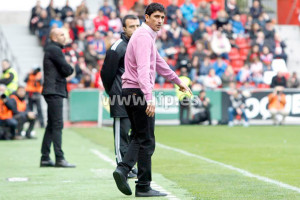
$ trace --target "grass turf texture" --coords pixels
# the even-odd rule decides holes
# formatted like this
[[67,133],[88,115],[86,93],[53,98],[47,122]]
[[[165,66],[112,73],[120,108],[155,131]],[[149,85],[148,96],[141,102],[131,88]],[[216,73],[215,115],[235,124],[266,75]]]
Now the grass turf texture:
[[[0,141],[0,199],[6,200],[25,199],[132,199],[118,192],[112,177],[113,166],[91,153],[91,149],[96,149],[114,160],[112,128],[73,128],[64,130],[63,145],[67,160],[78,165],[76,169],[61,169],[39,168],[40,148],[43,130],[39,130],[39,140],[13,141]],[[294,126],[272,127],[239,127],[229,128],[225,126],[210,127],[204,126],[156,126],[156,141],[162,144],[177,148],[246,170],[252,173],[280,181],[300,188],[300,141],[299,127]],[[251,200],[260,199],[292,199],[300,199],[299,193],[251,178],[245,176],[217,165],[158,147],[157,146],[153,158],[153,180],[158,184],[181,199],[247,199]],[[29,177],[29,182],[7,182],[8,177]],[[130,183],[134,193],[134,181],[130,180]]]

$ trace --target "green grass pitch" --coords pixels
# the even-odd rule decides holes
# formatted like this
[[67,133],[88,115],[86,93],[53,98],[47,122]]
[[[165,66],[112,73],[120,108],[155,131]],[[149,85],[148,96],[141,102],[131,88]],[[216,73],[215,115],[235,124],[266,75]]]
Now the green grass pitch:
[[[275,127],[271,126],[237,127],[217,126],[213,127],[203,126],[155,126],[156,141],[161,145],[157,145],[152,161],[153,175],[153,181],[179,199],[224,200],[300,200],[300,137],[299,126],[287,126]],[[115,185],[112,175],[114,168],[110,162],[106,161],[93,153],[95,150],[114,161],[113,137],[112,128],[74,128],[64,129],[63,142],[63,148],[68,161],[77,165],[76,169],[44,168],[39,168],[40,150],[43,130],[38,130],[38,140],[10,141],[0,141],[0,200],[95,200],[134,199],[134,196],[126,196],[120,193]],[[229,165],[239,169],[295,187],[297,191],[275,184],[266,182],[253,177],[246,176],[238,171],[226,168],[222,165]],[[25,182],[10,182],[6,179],[12,177],[25,177],[29,180]],[[197,157],[197,155],[221,163],[220,165]],[[174,148],[178,151],[163,148],[162,145]],[[179,152],[183,151],[196,156],[192,157]],[[134,180],[129,180],[134,193]],[[152,198],[156,199],[169,199],[167,198]]]

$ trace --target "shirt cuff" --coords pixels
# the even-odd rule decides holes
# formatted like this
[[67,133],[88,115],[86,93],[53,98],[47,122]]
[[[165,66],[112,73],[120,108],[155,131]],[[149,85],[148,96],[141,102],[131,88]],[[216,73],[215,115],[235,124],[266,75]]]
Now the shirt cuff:
[[145,98],[147,102],[150,101],[152,101],[152,93],[147,93],[149,94],[145,94]]

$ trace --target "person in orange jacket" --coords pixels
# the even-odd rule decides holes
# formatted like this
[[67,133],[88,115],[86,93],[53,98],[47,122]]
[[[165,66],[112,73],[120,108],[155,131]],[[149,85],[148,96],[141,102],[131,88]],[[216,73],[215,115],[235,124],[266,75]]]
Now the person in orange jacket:
[[16,92],[9,96],[14,101],[16,108],[14,111],[13,116],[18,122],[17,132],[20,136],[23,129],[24,124],[27,122],[29,122],[29,126],[26,132],[26,135],[25,135],[27,139],[33,139],[32,134],[31,136],[34,127],[35,121],[36,116],[34,112],[33,112],[28,109],[26,99],[25,100],[26,95],[26,91],[24,87],[20,86],[19,86]]
[[9,97],[8,97],[4,94],[6,90],[6,86],[2,84],[0,84],[0,126],[3,127],[9,127],[10,129],[10,135],[4,138],[7,139],[18,139],[16,136],[15,131],[18,124],[18,123],[13,117],[14,104],[13,103]]
[[40,125],[40,127],[44,128],[44,120],[42,112],[41,103],[42,82],[42,77],[41,68],[39,67],[37,67],[31,71],[27,76],[25,79],[26,84],[27,82],[26,89],[26,90],[28,98],[28,107],[30,111],[33,111],[33,107],[35,104],[37,111],[37,117],[39,121]]
[[[269,102],[268,109],[271,114],[271,116],[273,120],[273,124],[276,125],[279,123],[281,126],[285,121],[285,119],[288,114],[289,113],[285,110],[286,100],[286,96],[283,92],[283,88],[284,89],[282,86],[279,86],[275,87],[274,91],[268,95]],[[281,115],[282,116],[282,120],[279,122],[277,119],[277,115]]]

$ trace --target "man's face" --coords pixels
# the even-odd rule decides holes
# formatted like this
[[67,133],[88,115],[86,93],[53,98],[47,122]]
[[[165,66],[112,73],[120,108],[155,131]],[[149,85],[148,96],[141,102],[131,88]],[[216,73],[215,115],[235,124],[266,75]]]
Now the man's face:
[[55,39],[54,41],[62,45],[64,45],[66,40],[65,36],[62,30],[58,30],[56,34]]
[[140,23],[139,19],[128,19],[125,21],[126,27],[123,27],[125,34],[128,38],[130,38],[134,32],[140,25]]
[[26,94],[26,90],[24,88],[20,88],[17,90],[17,94],[20,98],[24,98]]
[[145,16],[146,20],[146,24],[151,27],[153,31],[158,32],[161,28],[164,22],[165,16],[166,15],[162,12],[157,11],[153,13],[152,12],[151,16],[150,16],[146,14]]
[[10,66],[10,64],[6,61],[2,61],[2,70],[5,70],[9,68]]

